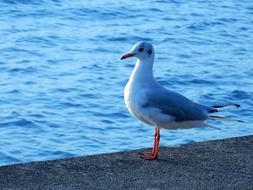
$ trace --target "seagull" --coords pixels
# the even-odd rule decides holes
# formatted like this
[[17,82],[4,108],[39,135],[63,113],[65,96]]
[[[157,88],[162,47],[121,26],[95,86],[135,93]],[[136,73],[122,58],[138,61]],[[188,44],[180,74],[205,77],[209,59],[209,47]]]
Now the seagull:
[[137,59],[137,61],[129,79],[125,87],[124,94],[124,101],[129,112],[135,117],[144,123],[155,127],[154,143],[153,150],[149,152],[139,152],[142,158],[149,160],[153,160],[158,158],[159,152],[160,130],[161,128],[168,129],[184,129],[198,127],[204,127],[208,125],[204,122],[207,120],[226,120],[243,122],[242,121],[223,117],[210,115],[211,114],[223,110],[224,108],[237,107],[241,107],[238,104],[210,106],[204,105],[191,100],[178,93],[168,90],[162,86],[154,79],[153,72],[153,66],[155,54],[152,44],[145,42],[137,42],[130,51],[130,52],[122,56],[121,60],[133,57]]

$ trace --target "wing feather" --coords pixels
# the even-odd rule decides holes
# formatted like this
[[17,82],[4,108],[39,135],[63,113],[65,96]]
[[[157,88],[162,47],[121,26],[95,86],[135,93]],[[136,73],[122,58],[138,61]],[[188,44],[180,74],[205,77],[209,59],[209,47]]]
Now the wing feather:
[[147,92],[147,102],[144,106],[150,107],[154,107],[160,109],[162,113],[167,114],[176,118],[176,121],[200,120],[204,120],[208,118],[208,114],[210,107],[202,105],[192,101],[181,95],[177,93],[168,90],[162,87],[160,87],[154,90],[155,89],[153,89]]

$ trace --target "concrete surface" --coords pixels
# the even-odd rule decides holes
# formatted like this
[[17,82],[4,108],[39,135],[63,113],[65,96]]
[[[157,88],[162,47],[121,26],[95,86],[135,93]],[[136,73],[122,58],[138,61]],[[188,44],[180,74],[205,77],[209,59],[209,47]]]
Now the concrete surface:
[[151,161],[140,159],[136,151],[114,153],[58,160],[5,166],[0,167],[0,189],[143,189],[154,190],[159,189],[184,190],[189,189],[194,190],[219,189],[224,190],[228,189],[249,190],[253,190],[253,136],[234,138],[230,139],[197,143],[170,148],[165,147],[161,148],[161,155],[159,160]]

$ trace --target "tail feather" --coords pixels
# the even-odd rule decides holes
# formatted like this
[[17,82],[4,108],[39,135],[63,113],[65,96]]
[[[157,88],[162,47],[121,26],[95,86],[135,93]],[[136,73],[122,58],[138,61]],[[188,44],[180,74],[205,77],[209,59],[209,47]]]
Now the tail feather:
[[[214,109],[209,110],[209,113],[213,113],[221,111],[228,109],[234,108],[238,108],[241,106],[238,104],[231,104],[227,105],[218,105],[212,106],[210,107]],[[243,122],[244,124],[244,121],[236,119],[223,117],[219,116],[209,116],[209,119],[212,120],[217,120],[230,121]]]
[[227,118],[218,116],[209,116],[209,119],[214,120],[218,120],[229,121],[233,121],[245,123],[244,121],[236,119],[231,118]]
[[221,111],[227,109],[238,108],[241,106],[238,104],[231,104],[227,105],[216,105],[211,107],[218,111]]

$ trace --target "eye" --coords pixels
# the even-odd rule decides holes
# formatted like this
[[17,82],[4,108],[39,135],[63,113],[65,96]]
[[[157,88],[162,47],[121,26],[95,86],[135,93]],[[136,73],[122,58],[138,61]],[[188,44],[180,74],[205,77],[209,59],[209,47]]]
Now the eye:
[[150,50],[152,49],[148,50],[148,54],[151,55],[152,54],[152,50]]
[[144,48],[139,48],[138,50],[139,52],[143,52]]

